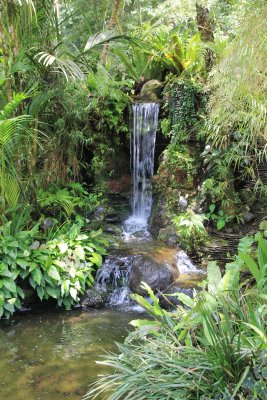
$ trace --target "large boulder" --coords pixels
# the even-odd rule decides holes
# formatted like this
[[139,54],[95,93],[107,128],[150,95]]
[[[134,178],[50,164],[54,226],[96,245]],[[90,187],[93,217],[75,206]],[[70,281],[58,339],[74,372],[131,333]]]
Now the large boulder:
[[129,287],[133,292],[138,294],[145,295],[146,291],[141,288],[141,282],[145,282],[155,291],[164,289],[177,279],[179,273],[176,264],[172,265],[166,262],[162,263],[158,263],[147,257],[140,255],[133,260],[129,275]]
[[162,83],[159,81],[154,79],[149,81],[144,84],[141,90],[140,96],[142,101],[151,101],[153,102],[158,100],[158,94],[159,90],[162,86]]

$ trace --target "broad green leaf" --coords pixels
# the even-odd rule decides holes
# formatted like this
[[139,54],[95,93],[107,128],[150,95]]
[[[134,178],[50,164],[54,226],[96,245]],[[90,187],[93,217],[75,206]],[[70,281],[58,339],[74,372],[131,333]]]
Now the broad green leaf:
[[46,293],[51,297],[55,299],[59,298],[58,297],[58,294],[56,290],[56,289],[49,287],[46,288]]
[[88,259],[92,262],[99,267],[101,266],[102,262],[102,256],[100,254],[96,253],[92,253],[91,257]]
[[62,254],[64,254],[68,249],[68,244],[64,242],[62,242],[58,244],[59,249]]
[[4,305],[4,309],[8,310],[10,313],[14,313],[15,311],[14,305],[9,303],[5,303]]
[[207,271],[208,289],[210,293],[214,294],[217,293],[219,286],[220,280],[221,282],[222,277],[220,269],[218,265],[215,261],[208,262]]
[[15,293],[16,293],[16,286],[15,282],[9,279],[3,278],[5,279],[2,279],[3,284],[5,288],[9,290],[10,292]]
[[260,281],[261,277],[260,271],[257,264],[255,262],[250,255],[242,253],[240,253],[239,256],[245,264],[248,269],[255,279],[256,279],[257,283]]
[[77,256],[78,256],[80,260],[84,260],[85,258],[85,254],[84,250],[82,246],[78,245],[79,246],[76,246],[74,251]]
[[71,289],[70,287],[70,293],[71,297],[75,300],[77,300],[77,293],[78,293],[77,289],[76,289],[72,287]]
[[18,258],[17,257],[16,262],[21,268],[26,269],[26,268],[28,264],[27,260],[24,258]]
[[223,229],[225,225],[225,221],[223,219],[219,218],[217,222],[217,229],[219,230]]
[[69,268],[69,274],[73,279],[76,275],[76,269],[74,267],[70,267],[72,268]]
[[37,292],[38,296],[40,299],[42,301],[44,297],[44,288],[40,286],[37,287]]
[[58,271],[55,266],[52,265],[48,270],[47,272],[50,277],[58,281],[62,280],[61,279],[60,275]]
[[32,271],[32,275],[34,280],[37,284],[38,285],[42,284],[41,283],[42,278],[42,274],[39,268],[37,268]]

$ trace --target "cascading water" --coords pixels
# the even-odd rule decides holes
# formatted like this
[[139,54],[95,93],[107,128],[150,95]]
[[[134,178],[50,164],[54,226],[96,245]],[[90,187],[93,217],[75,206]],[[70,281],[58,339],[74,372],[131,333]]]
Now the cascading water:
[[135,103],[133,106],[133,123],[131,143],[132,178],[133,184],[132,215],[125,221],[124,230],[126,235],[130,235],[138,231],[146,231],[149,216],[150,216],[152,204],[152,186],[151,181],[154,171],[154,156],[156,136],[156,132],[158,123],[159,105],[158,103]]
[[[132,214],[124,223],[123,240],[120,244],[120,248],[114,249],[106,259],[101,268],[97,273],[95,281],[95,290],[106,295],[106,302],[111,306],[122,306],[140,311],[135,302],[131,299],[131,295],[135,288],[134,281],[139,279],[140,271],[148,266],[152,279],[152,283],[163,278],[172,270],[172,278],[177,283],[177,274],[181,280],[181,291],[189,291],[188,287],[183,287],[184,281],[182,277],[193,279],[197,274],[197,282],[202,273],[191,261],[184,251],[176,248],[171,248],[154,240],[141,240],[150,235],[147,231],[152,205],[152,184],[151,179],[154,172],[154,156],[157,126],[158,125],[159,103],[133,103],[133,120],[131,138],[131,154],[133,187],[132,206]],[[165,268],[163,274],[161,268]],[[133,234],[142,231],[137,235]],[[146,281],[147,276],[142,280]]]

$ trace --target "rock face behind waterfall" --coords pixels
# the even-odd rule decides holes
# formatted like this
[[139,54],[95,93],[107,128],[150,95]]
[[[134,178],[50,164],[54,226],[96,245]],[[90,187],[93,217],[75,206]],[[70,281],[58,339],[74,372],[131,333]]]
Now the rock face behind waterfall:
[[166,262],[164,263],[158,263],[150,259],[140,255],[134,259],[130,270],[129,277],[129,288],[135,293],[143,295],[148,294],[141,287],[141,282],[146,282],[154,291],[158,290],[162,290],[169,286],[173,282],[178,278],[179,274],[176,265],[172,265]]

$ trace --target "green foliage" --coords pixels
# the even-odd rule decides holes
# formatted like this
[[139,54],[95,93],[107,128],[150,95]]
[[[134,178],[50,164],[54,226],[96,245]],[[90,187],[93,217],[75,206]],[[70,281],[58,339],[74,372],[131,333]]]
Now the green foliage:
[[51,185],[45,190],[41,188],[36,191],[37,204],[41,207],[41,212],[44,212],[47,217],[49,215],[61,221],[70,217],[80,212],[85,216],[91,213],[99,203],[99,195],[94,193],[89,193],[81,184],[76,182],[71,182],[68,187],[60,188],[55,185]]
[[16,168],[16,155],[19,148],[22,154],[25,153],[25,147],[32,133],[30,126],[34,119],[29,115],[20,115],[15,117],[13,114],[15,113],[21,104],[28,96],[23,93],[16,93],[10,102],[6,103],[4,107],[0,112],[0,182],[1,205],[2,213],[3,215],[7,208],[13,208],[17,206],[20,199],[22,188],[22,184],[21,179]]
[[190,138],[190,134],[196,131],[196,124],[199,122],[201,109],[204,107],[204,95],[201,90],[201,86],[189,80],[174,77],[170,76],[165,86],[164,93],[165,102],[164,107],[168,111],[169,129],[168,131],[166,126],[163,132],[168,136],[171,136],[173,142],[177,144],[187,142]]
[[211,204],[209,207],[209,213],[206,214],[207,219],[212,221],[216,221],[216,225],[218,230],[220,230],[224,228],[227,223],[233,219],[233,215],[232,217],[230,217],[226,214],[225,214],[223,210],[219,210],[218,213],[215,213],[216,204]]
[[[233,262],[226,264],[226,268],[238,271],[238,272],[246,270],[251,274],[256,283],[255,285],[258,290],[263,292],[266,288],[267,276],[267,240],[263,237],[261,233],[257,233],[254,237],[248,237],[241,240],[239,244],[238,250],[238,254]],[[255,251],[255,245],[257,246]]]
[[[208,289],[197,293],[191,298],[182,293],[176,295],[185,306],[177,306],[177,310],[169,312],[160,308],[157,296],[145,285],[150,297],[149,301],[139,296],[133,296],[151,316],[154,320],[132,321],[137,330],[127,338],[124,344],[118,346],[119,354],[105,354],[102,364],[112,367],[113,374],[102,376],[85,397],[89,399],[104,391],[111,399],[118,400],[122,398],[141,399],[176,399],[201,400],[234,399],[239,400],[252,399],[265,400],[267,387],[266,367],[267,347],[266,314],[266,275],[265,286],[254,285],[248,289],[239,290],[239,276],[234,268],[228,269],[223,277],[219,268],[215,262],[208,265]],[[242,257],[251,251],[251,239],[244,239],[241,247],[246,250],[238,255]],[[261,256],[267,253],[267,242],[258,237]],[[265,255],[261,262],[266,263]]]
[[198,33],[194,35],[185,42],[183,42],[175,30],[171,31],[167,31],[166,29],[158,29],[157,32],[152,32],[151,36],[145,39],[149,46],[148,54],[150,55],[150,59],[161,64],[169,71],[177,75],[183,74],[189,77],[196,76],[201,73],[205,74],[205,56],[207,49],[207,45],[201,39]]
[[197,163],[188,146],[171,143],[165,150],[163,153],[163,157],[159,167],[155,181],[155,187],[157,192],[163,195],[167,202],[168,208],[173,212],[177,213],[178,210],[179,190],[184,189],[192,189],[197,170]]
[[102,254],[106,254],[104,246],[108,245],[101,235],[101,231],[91,232],[85,234],[81,232],[81,228],[78,224],[66,227],[64,232],[58,234],[53,239],[41,241],[38,225],[28,231],[21,231],[11,234],[11,221],[0,228],[0,240],[0,316],[8,317],[21,307],[21,300],[25,298],[24,290],[25,286],[33,288],[41,301],[51,298],[56,299],[59,306],[63,305],[67,310],[79,301],[79,296],[85,292],[86,288],[94,283],[93,272],[102,265]]
[[[207,145],[204,151],[201,155],[203,158],[203,163],[206,169],[206,178],[201,185],[201,191],[207,201],[216,204],[220,211],[224,220],[236,218],[238,223],[242,222],[242,203],[238,192],[235,188],[237,180],[235,176],[234,171],[229,160],[227,152],[214,149],[209,145]],[[226,215],[229,216],[225,218]]]
[[197,246],[203,245],[208,239],[208,235],[206,230],[202,222],[207,218],[202,214],[197,214],[190,210],[186,211],[186,212],[174,217],[172,221],[177,231],[178,236],[180,244],[188,250],[193,250],[197,248]]
[[[207,123],[209,138],[217,148],[228,149],[230,159],[235,165],[244,167],[254,165],[266,158],[266,95],[265,84],[267,47],[265,37],[267,8],[265,2],[253,2],[240,25],[238,35],[227,47],[219,63],[212,73],[209,83],[211,94],[208,106],[209,113]],[[251,21],[256,21],[252,25]]]

